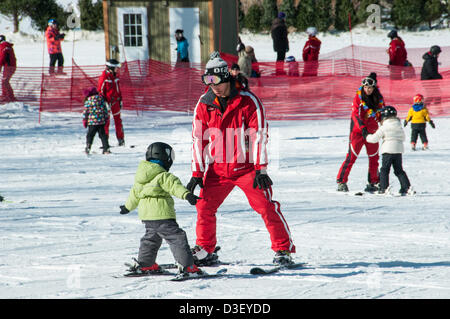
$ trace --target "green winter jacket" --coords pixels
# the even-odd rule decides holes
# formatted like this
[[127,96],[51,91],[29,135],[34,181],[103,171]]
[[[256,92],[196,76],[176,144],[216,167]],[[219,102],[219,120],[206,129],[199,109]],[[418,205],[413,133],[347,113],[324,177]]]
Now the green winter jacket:
[[125,206],[130,212],[138,207],[138,215],[141,220],[153,220],[176,219],[173,196],[184,199],[189,192],[182,184],[179,178],[168,172],[161,165],[143,160],[139,165],[135,177],[135,182],[130,191],[129,196],[126,202]]

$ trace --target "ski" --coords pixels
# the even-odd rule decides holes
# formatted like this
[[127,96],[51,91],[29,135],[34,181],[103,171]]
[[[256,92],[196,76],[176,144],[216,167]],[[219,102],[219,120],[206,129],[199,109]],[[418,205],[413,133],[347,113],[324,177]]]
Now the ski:
[[120,276],[115,276],[116,278],[119,277],[139,277],[158,276],[174,276],[175,274],[166,270],[162,269],[161,270],[155,271],[149,271],[141,273],[133,272],[129,272],[125,273]]
[[178,281],[176,282],[191,280],[204,279],[208,279],[217,278],[222,276],[227,272],[227,268],[223,268],[214,273],[211,274],[204,272],[201,274],[197,274],[190,276],[183,276],[182,274],[180,275],[174,276],[176,277],[169,280],[173,281]]
[[280,266],[276,266],[268,269],[265,269],[258,267],[251,268],[250,273],[250,274],[255,275],[266,275],[276,273],[283,270],[289,269],[293,269],[304,268],[306,264],[307,263],[294,263],[292,264],[284,265]]

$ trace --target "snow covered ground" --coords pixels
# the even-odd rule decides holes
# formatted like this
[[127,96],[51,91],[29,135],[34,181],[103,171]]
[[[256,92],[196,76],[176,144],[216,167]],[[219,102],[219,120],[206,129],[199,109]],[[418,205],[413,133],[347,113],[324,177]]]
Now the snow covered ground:
[[[308,267],[266,277],[253,277],[248,272],[252,264],[269,265],[273,257],[267,232],[260,217],[249,207],[242,192],[236,189],[222,206],[218,214],[218,236],[221,247],[220,258],[224,261],[240,261],[240,265],[228,266],[228,277],[221,279],[180,283],[167,282],[167,278],[112,278],[125,270],[123,263],[136,256],[144,229],[135,212],[125,216],[119,214],[119,206],[126,200],[138,163],[143,158],[147,146],[154,141],[165,141],[174,146],[178,156],[172,170],[186,184],[190,176],[190,133],[191,119],[190,115],[163,113],[123,114],[127,144],[136,148],[113,148],[110,156],[95,154],[88,158],[83,153],[85,134],[78,114],[44,114],[41,125],[37,121],[38,111],[18,103],[0,107],[0,193],[10,201],[0,205],[0,298],[259,298],[263,299],[332,298],[450,298],[450,226],[448,208],[450,204],[450,172],[448,165],[450,150],[446,137],[450,134],[450,118],[436,118],[436,130],[428,129],[431,151],[407,151],[404,156],[404,167],[418,194],[413,197],[390,197],[374,195],[356,196],[335,193],[335,177],[347,149],[348,120],[287,122],[271,122],[271,135],[269,172],[274,182],[274,198],[280,202],[297,247],[296,261],[308,262]],[[196,214],[194,209],[183,200],[176,200],[178,222],[186,230],[190,242],[194,243]],[[350,176],[350,193],[364,189],[367,173],[367,157],[363,151]],[[173,257],[164,243],[157,260],[161,263],[173,262]],[[397,179],[391,173],[391,180],[395,191],[399,188]],[[93,149],[99,152],[100,141],[96,138]]]
[[[0,194],[8,200],[0,204],[0,298],[107,298],[208,299],[413,298],[450,298],[450,221],[449,217],[450,193],[449,146],[450,118],[434,118],[436,129],[427,128],[431,150],[404,153],[404,167],[418,195],[411,197],[367,195],[360,197],[351,194],[364,188],[367,175],[367,157],[363,150],[350,175],[350,196],[335,192],[335,177],[347,151],[349,120],[299,121],[270,121],[269,173],[274,182],[274,199],[278,200],[291,230],[297,249],[294,260],[308,263],[307,268],[280,273],[267,277],[254,277],[248,273],[252,265],[269,265],[273,257],[267,232],[260,217],[250,208],[242,192],[236,189],[218,211],[218,243],[222,248],[219,255],[222,260],[241,263],[228,267],[228,277],[208,281],[168,282],[166,278],[113,278],[125,270],[123,263],[136,256],[144,229],[135,212],[124,216],[119,214],[119,206],[126,200],[138,164],[150,142],[163,141],[174,145],[177,155],[172,171],[186,184],[190,177],[191,115],[165,112],[138,114],[126,111],[123,116],[127,144],[135,148],[112,148],[112,155],[93,154],[90,158],[84,155],[85,132],[78,113],[43,113],[40,125],[37,109],[20,103],[0,105]],[[76,43],[75,58],[80,65],[104,63],[104,42],[101,33],[90,33]],[[32,42],[29,35],[11,35],[21,66],[42,66],[42,38]],[[448,30],[405,34],[404,38],[411,46],[424,47],[435,44],[445,45],[448,41]],[[176,200],[178,222],[185,230],[191,243],[195,240],[196,210],[183,200]],[[272,44],[267,35],[248,35],[242,35],[243,42],[254,46],[260,60],[273,60]],[[363,30],[360,36],[354,31],[354,44],[383,46],[387,45],[386,31],[368,41]],[[328,36],[323,53],[349,45],[349,35]],[[172,262],[173,258],[166,243],[158,255],[158,263]],[[292,35],[292,48],[300,49],[305,41],[303,35]],[[391,172],[392,187],[398,191],[398,181]],[[99,153],[100,142],[97,136],[93,149]],[[71,44],[68,40],[62,49],[71,52]],[[112,133],[110,143],[117,145]]]

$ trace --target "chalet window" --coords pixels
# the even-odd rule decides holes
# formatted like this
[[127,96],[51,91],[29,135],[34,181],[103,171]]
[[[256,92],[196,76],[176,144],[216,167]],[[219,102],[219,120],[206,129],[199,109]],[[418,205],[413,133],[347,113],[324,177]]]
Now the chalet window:
[[142,14],[124,14],[123,17],[124,25],[123,23],[124,29],[124,47],[143,47],[142,30]]

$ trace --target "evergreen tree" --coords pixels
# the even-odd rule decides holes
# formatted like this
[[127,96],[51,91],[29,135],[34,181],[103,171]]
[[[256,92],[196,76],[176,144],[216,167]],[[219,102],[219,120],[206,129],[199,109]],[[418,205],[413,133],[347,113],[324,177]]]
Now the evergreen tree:
[[403,27],[412,28],[418,26],[423,20],[424,0],[394,0],[391,12],[391,21],[398,27]]
[[261,23],[263,28],[266,29],[267,27],[269,30],[273,21],[277,16],[278,12],[277,5],[277,0],[263,0],[262,4],[264,11],[264,12]]
[[256,4],[254,4],[250,6],[244,19],[245,23],[245,27],[250,31],[253,32],[257,32],[261,31],[262,28],[261,21],[263,14],[263,9],[260,5],[255,3]]
[[102,1],[97,1],[94,5],[91,0],[79,0],[80,11],[81,17],[81,28],[85,30],[95,31],[98,30],[103,29],[103,10]]
[[311,26],[315,26],[316,22],[315,11],[316,9],[315,0],[303,0],[299,2],[298,8],[298,12],[295,23],[295,28],[296,26],[297,30],[302,31],[306,30],[307,28]]
[[283,0],[279,8],[279,12],[284,12],[286,15],[286,23],[287,27],[296,25],[297,9],[295,6],[295,1],[293,0]]
[[350,15],[351,23],[352,27],[357,23],[356,16],[356,12],[354,8],[353,4],[351,0],[337,0],[336,3],[335,27],[338,30],[344,30],[348,31],[349,29],[349,13]]
[[316,12],[315,27],[320,31],[325,32],[323,31],[328,31],[329,28],[332,24],[332,16],[331,9],[330,0],[316,0]]
[[446,14],[446,8],[444,2],[443,4],[441,0],[430,0],[425,2],[424,7],[423,15],[424,17],[424,21],[427,22],[430,28],[432,27],[432,23],[433,21],[439,19],[445,12]]
[[35,4],[36,5],[39,1],[31,0],[1,0],[0,9],[0,13],[5,15],[13,21],[13,32],[15,33],[19,31],[19,24],[23,17],[29,15],[29,13]]

